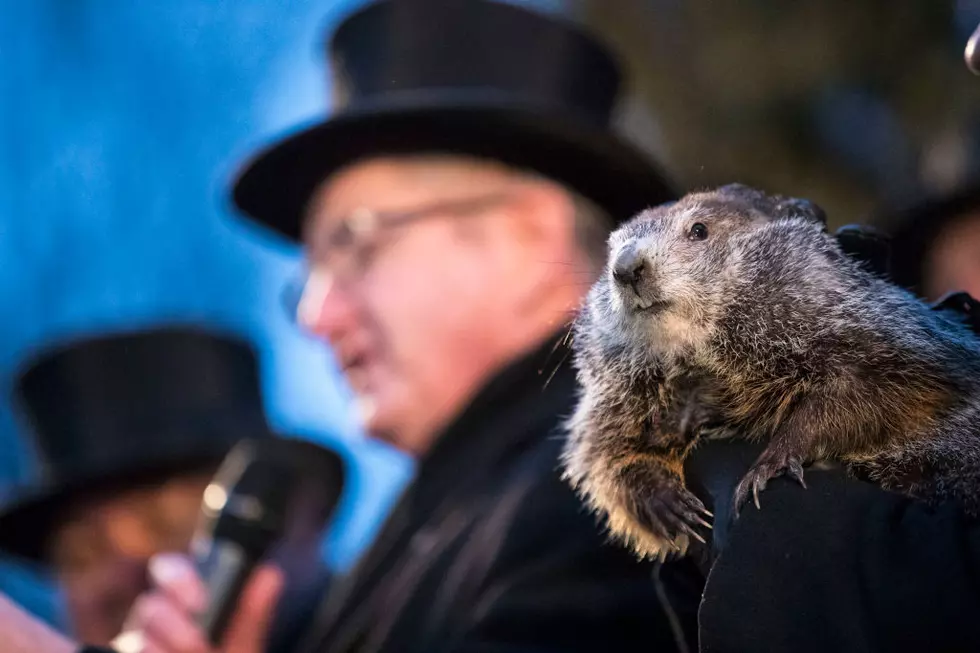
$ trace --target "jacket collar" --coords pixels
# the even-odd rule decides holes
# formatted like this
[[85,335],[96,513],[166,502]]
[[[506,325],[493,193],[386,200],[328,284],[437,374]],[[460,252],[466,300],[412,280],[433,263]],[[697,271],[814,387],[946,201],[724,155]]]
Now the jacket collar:
[[575,391],[575,379],[567,344],[567,329],[563,329],[507,365],[491,378],[466,407],[444,430],[428,453],[420,459],[416,476],[415,505],[421,508],[428,506],[462,478],[475,472],[474,466],[487,469],[518,453],[527,446],[539,440],[571,409]]
[[366,605],[373,589],[393,572],[393,560],[411,549],[408,542],[430,521],[439,519],[441,505],[465,500],[469,490],[482,487],[483,481],[501,466],[550,434],[564,413],[573,407],[575,380],[563,330],[500,370],[477,394],[462,412],[443,432],[427,455],[420,460],[414,479],[354,572],[331,590],[328,601],[322,606],[316,629],[311,631],[302,650],[318,650],[321,643],[339,638],[338,629],[355,638],[363,626],[355,616],[370,618],[371,605]]

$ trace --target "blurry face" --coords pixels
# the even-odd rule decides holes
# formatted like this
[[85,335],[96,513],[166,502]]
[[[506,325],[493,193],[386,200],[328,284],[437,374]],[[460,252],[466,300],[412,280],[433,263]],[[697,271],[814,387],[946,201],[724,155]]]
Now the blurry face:
[[965,291],[975,298],[980,298],[980,218],[980,214],[974,214],[949,224],[935,240],[927,258],[924,291],[928,298],[934,300],[948,292]]
[[120,631],[128,611],[139,594],[146,589],[146,568],[149,558],[159,551],[186,551],[197,519],[203,491],[211,478],[211,474],[196,474],[176,478],[156,487],[118,492],[76,504],[54,534],[51,543],[51,555],[65,598],[75,637],[90,644],[107,645]]
[[538,319],[543,306],[529,307],[531,291],[553,276],[567,242],[545,238],[546,224],[532,221],[527,213],[547,213],[548,200],[502,169],[453,159],[370,159],[336,174],[316,193],[304,231],[310,275],[297,314],[302,327],[328,341],[359,403],[365,427],[373,436],[387,440],[408,453],[420,454],[428,448],[436,432],[455,415],[494,369],[524,346],[559,325]]

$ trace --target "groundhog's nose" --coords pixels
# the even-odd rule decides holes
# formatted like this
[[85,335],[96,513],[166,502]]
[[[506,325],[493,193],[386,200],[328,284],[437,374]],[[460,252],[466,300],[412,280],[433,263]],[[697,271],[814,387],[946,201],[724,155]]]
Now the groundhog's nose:
[[621,250],[617,256],[613,266],[612,273],[615,280],[621,285],[634,287],[639,283],[642,278],[646,268],[645,262],[643,258],[638,252],[636,246],[628,245]]

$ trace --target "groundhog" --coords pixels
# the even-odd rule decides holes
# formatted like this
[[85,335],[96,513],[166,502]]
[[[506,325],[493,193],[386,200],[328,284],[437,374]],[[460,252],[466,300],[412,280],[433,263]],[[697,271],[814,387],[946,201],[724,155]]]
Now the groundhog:
[[937,311],[845,254],[826,226],[824,213],[810,201],[767,195],[744,185],[729,185],[641,213],[610,235],[608,268],[592,288],[572,327],[572,352],[582,394],[570,419],[562,461],[565,479],[605,518],[611,534],[645,558],[685,552],[693,536],[701,541],[710,513],[684,485],[683,462],[704,437],[739,437],[766,443],[765,450],[734,492],[735,515],[750,495],[757,496],[769,480],[784,473],[805,486],[803,466],[822,460],[840,461],[855,475],[929,502],[955,498],[974,516],[980,505],[980,339],[951,311]]

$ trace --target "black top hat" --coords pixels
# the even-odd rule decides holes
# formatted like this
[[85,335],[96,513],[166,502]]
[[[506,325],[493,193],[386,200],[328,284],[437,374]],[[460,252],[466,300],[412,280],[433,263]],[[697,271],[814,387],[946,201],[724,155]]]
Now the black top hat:
[[896,210],[882,211],[871,220],[890,236],[892,256],[891,275],[893,282],[916,293],[922,294],[927,255],[943,229],[955,221],[965,217],[970,213],[980,210],[980,182],[972,182],[947,193],[935,195]]
[[48,350],[28,364],[17,380],[15,401],[24,411],[41,460],[41,480],[7,497],[0,509],[0,549],[35,561],[45,559],[47,534],[67,500],[80,494],[114,487],[149,483],[174,470],[217,465],[239,439],[273,436],[264,415],[256,355],[249,343],[234,337],[186,327],[164,327],[158,329],[94,337]]
[[655,164],[611,130],[610,119],[620,91],[621,74],[610,52],[570,22],[546,16],[507,3],[484,0],[391,0],[368,5],[344,20],[328,43],[336,83],[335,114],[328,120],[291,136],[258,156],[246,168],[234,187],[234,201],[243,212],[294,240],[299,237],[302,212],[313,190],[327,175],[361,157],[377,154],[444,152],[479,156],[537,171],[574,189],[622,221],[639,211],[675,197],[675,191]]

